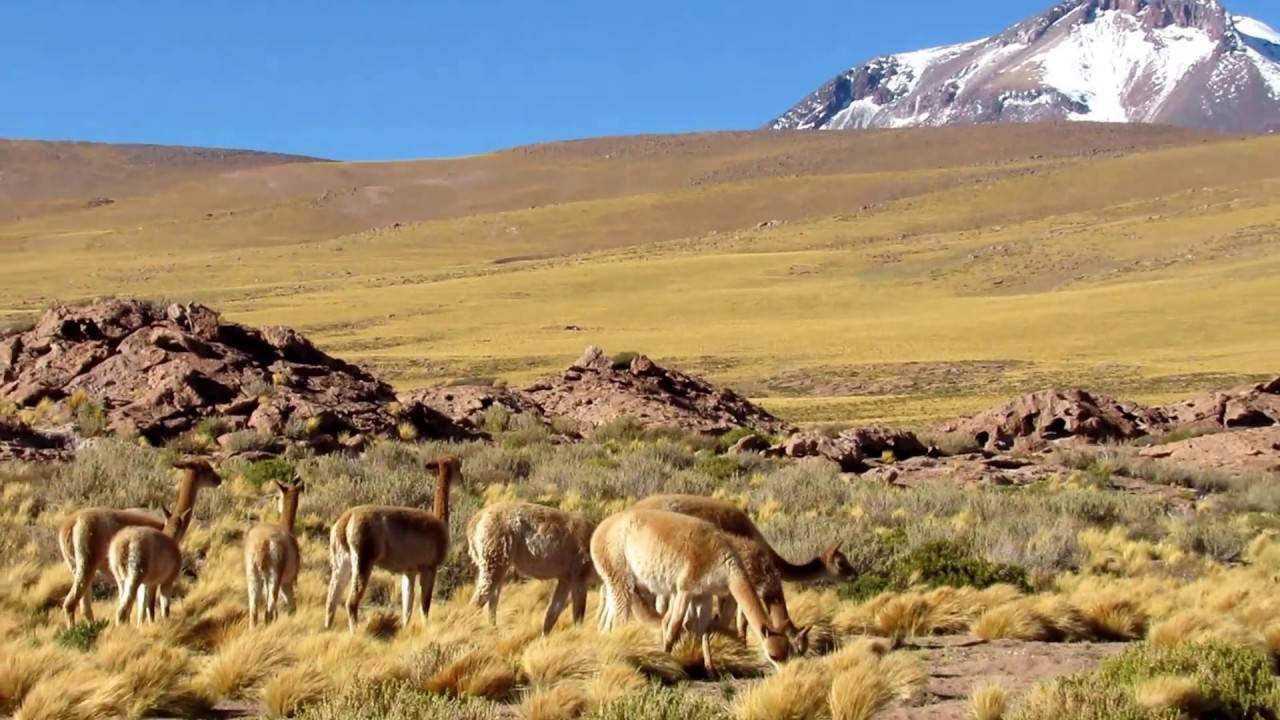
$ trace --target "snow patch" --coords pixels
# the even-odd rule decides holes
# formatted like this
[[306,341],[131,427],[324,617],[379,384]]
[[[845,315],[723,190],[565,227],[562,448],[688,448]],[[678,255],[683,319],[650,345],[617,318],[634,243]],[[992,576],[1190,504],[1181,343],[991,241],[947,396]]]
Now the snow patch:
[[[1035,60],[1041,68],[1041,81],[1089,107],[1087,112],[1069,114],[1070,119],[1109,122],[1143,121],[1152,118],[1175,88],[1179,80],[1197,64],[1209,58],[1216,47],[1215,41],[1205,32],[1192,28],[1169,27],[1151,32],[1146,30],[1131,16],[1119,11],[1108,11],[1099,14],[1092,22],[1075,26]],[[1151,97],[1135,106],[1131,94],[1145,80],[1151,83]]]
[[1243,35],[1276,45],[1280,46],[1280,33],[1270,27],[1266,24],[1256,19],[1243,16],[1231,16],[1231,20],[1237,31]]

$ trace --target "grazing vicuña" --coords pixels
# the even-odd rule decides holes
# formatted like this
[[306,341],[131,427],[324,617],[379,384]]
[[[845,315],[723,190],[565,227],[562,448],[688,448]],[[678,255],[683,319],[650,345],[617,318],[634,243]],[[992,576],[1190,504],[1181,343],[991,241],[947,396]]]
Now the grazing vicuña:
[[708,675],[715,676],[710,647],[711,601],[715,595],[732,595],[760,640],[764,655],[775,667],[789,657],[791,641],[779,628],[773,626],[739,556],[723,534],[711,522],[662,510],[632,508],[608,516],[597,525],[590,542],[591,557],[604,586],[605,602],[609,604],[602,614],[601,625],[605,630],[630,618],[639,590],[672,597],[671,608],[664,619],[662,633],[664,650],[669,653],[685,627],[701,638],[704,662]]

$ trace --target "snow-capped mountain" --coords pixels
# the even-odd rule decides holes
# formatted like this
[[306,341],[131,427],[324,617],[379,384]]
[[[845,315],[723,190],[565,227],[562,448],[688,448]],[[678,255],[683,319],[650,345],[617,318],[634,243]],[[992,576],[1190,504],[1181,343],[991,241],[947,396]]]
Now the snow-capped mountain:
[[765,127],[776,129],[843,129],[1058,120],[1159,123],[1243,133],[1280,131],[1280,34],[1259,20],[1230,14],[1217,0],[1066,0],[995,35],[968,42],[878,57],[838,75]]

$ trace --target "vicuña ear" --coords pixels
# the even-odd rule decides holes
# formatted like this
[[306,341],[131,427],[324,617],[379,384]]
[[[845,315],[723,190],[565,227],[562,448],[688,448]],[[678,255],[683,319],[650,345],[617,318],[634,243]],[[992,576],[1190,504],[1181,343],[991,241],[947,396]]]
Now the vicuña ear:
[[162,513],[163,517],[167,520],[173,515],[163,503],[160,508]]

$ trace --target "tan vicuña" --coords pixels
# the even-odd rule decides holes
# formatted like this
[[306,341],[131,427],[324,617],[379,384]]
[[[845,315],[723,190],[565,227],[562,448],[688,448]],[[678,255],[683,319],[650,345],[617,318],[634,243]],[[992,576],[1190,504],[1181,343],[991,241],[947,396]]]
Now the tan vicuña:
[[426,624],[438,569],[448,556],[450,548],[449,519],[449,494],[452,483],[461,478],[461,460],[453,455],[443,455],[427,462],[425,467],[439,472],[432,511],[410,507],[368,504],[347,508],[333,524],[330,531],[330,559],[331,573],[327,595],[324,627],[332,627],[340,586],[348,585],[346,608],[350,631],[354,634],[358,621],[358,610],[374,566],[401,574],[402,627],[408,626],[412,613],[415,579],[420,583],[422,621]]
[[[80,508],[63,521],[58,533],[59,549],[72,575],[72,584],[62,604],[67,627],[75,626],[77,603],[86,622],[94,621],[90,586],[97,573],[106,569],[108,548],[114,536],[122,529],[128,527],[149,527],[159,531],[165,527],[165,519],[145,509],[120,509],[101,507]],[[184,474],[177,488],[177,498],[172,512],[179,515],[194,508],[198,491],[203,488],[218,488],[221,484],[221,477],[207,461],[202,459],[185,459],[172,462],[172,467],[183,470]]]
[[478,608],[487,605],[490,623],[496,625],[500,590],[511,570],[530,578],[558,580],[543,621],[543,635],[550,632],[572,595],[572,620],[579,625],[585,617],[588,585],[595,575],[589,548],[593,525],[578,514],[534,503],[505,501],[488,505],[473,515],[466,526],[469,555],[478,568],[473,602]]
[[249,530],[244,539],[244,557],[250,626],[257,626],[261,609],[264,622],[272,622],[278,617],[277,602],[282,599],[287,612],[291,615],[296,611],[294,592],[300,565],[300,551],[295,530],[296,517],[301,494],[305,491],[305,482],[296,476],[288,485],[277,482],[280,520],[276,524],[260,523]]
[[[805,584],[824,579],[849,579],[856,573],[837,543],[824,548],[817,556],[803,563],[793,563],[777,553],[746,512],[729,501],[717,498],[686,494],[660,494],[649,496],[636,502],[632,507],[644,509],[659,509],[699,518],[711,523],[725,533],[755,542],[775,566],[782,581]],[[655,600],[656,611],[665,614],[670,599],[659,595]],[[728,624],[729,612],[722,608],[718,614],[721,622]],[[752,580],[758,585],[762,579],[757,575]]]
[[663,649],[669,653],[685,628],[700,637],[707,674],[716,675],[710,651],[711,598],[719,594],[733,597],[761,642],[765,657],[775,666],[789,658],[790,641],[780,629],[773,626],[739,556],[723,534],[710,522],[679,513],[633,507],[607,517],[599,523],[590,541],[591,559],[604,585],[604,602],[608,603],[600,622],[605,630],[630,618],[638,589],[672,598],[670,611],[662,624]]
[[154,623],[157,594],[159,598],[161,617],[168,618],[175,583],[182,568],[181,542],[189,526],[193,512],[192,508],[172,513],[162,506],[165,523],[161,531],[149,526],[137,525],[123,528],[113,536],[108,549],[108,562],[118,587],[118,606],[115,619],[117,625],[123,624],[136,598],[138,603],[136,625],[146,620]]
[[[794,624],[787,607],[783,585],[779,572],[771,557],[758,542],[721,532],[742,561],[748,577],[768,612],[772,625],[787,635],[791,643],[791,654],[802,655],[807,652],[809,627],[799,627]],[[720,596],[720,608],[715,617],[723,628],[733,623],[739,638],[746,641],[748,626],[746,615],[731,595]]]

